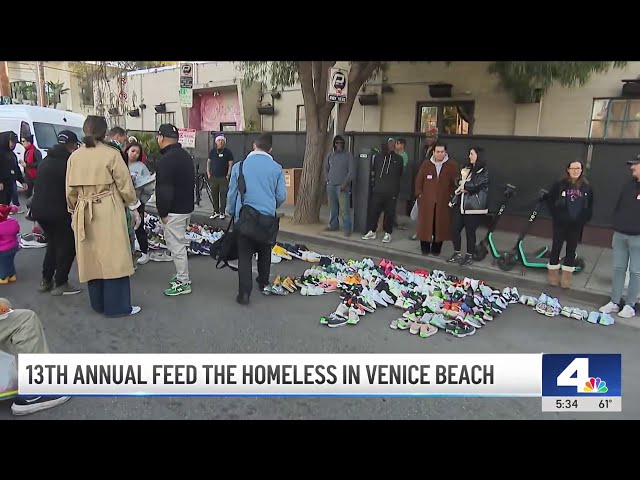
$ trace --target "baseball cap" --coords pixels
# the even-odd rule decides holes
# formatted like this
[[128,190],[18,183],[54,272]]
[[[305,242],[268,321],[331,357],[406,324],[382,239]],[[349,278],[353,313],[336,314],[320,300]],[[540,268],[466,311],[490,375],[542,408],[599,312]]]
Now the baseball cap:
[[391,143],[396,141],[395,140],[393,137],[389,137],[387,140],[387,143]]
[[633,159],[626,162],[629,165],[633,165],[640,164],[640,155],[638,155]]
[[69,130],[64,130],[59,132],[57,136],[57,144],[80,144],[79,140],[76,134]]
[[157,134],[169,138],[174,138],[178,139],[179,137],[179,133],[177,127],[174,126],[176,125],[168,124],[162,124],[159,128]]

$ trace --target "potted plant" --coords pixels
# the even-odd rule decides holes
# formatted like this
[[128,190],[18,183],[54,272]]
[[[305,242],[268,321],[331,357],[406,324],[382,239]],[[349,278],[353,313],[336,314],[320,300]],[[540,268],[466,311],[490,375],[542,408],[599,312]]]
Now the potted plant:
[[132,117],[139,117],[140,115],[140,109],[138,108],[134,108],[136,109],[129,110],[128,114]]
[[379,97],[377,93],[373,93],[375,94],[366,94],[360,95],[358,99],[360,104],[364,106],[378,105],[379,101]]
[[258,106],[258,113],[261,115],[274,115],[275,111],[274,106],[270,104],[268,104],[264,105]]

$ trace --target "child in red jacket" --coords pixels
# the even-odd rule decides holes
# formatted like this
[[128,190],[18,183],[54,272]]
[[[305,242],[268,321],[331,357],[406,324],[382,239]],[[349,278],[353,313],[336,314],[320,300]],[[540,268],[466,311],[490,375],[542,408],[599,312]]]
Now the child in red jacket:
[[19,242],[18,237],[20,229],[18,221],[14,218],[9,217],[9,214],[17,212],[17,207],[0,204],[0,284],[5,284],[16,281],[16,273],[14,261],[15,256],[19,249]]

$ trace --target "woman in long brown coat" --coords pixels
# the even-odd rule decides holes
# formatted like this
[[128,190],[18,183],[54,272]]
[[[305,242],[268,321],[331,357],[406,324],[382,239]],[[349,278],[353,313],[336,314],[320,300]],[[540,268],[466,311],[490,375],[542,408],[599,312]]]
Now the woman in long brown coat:
[[421,252],[426,255],[430,253],[437,256],[441,253],[442,245],[444,241],[452,240],[451,217],[451,210],[449,203],[454,193],[459,169],[457,163],[447,155],[445,143],[437,142],[434,147],[433,156],[424,160],[417,174],[415,184],[415,193],[418,204],[417,237],[421,243]]
[[122,316],[140,312],[140,307],[132,306],[129,278],[134,272],[125,209],[129,207],[135,222],[139,222],[140,217],[135,208],[139,204],[128,169],[119,151],[104,143],[107,127],[104,117],[88,116],[83,127],[84,134],[83,145],[71,155],[68,161],[66,181],[67,203],[72,216],[72,226],[75,235],[79,280],[88,284],[91,305],[94,310],[107,316]]

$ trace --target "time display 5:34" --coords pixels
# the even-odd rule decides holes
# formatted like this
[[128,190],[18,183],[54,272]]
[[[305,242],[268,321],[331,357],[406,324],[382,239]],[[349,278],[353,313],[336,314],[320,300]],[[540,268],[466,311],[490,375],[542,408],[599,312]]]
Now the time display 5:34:
[[576,408],[578,407],[578,403],[577,399],[559,399],[557,400],[556,401],[556,408],[561,409],[567,409]]

